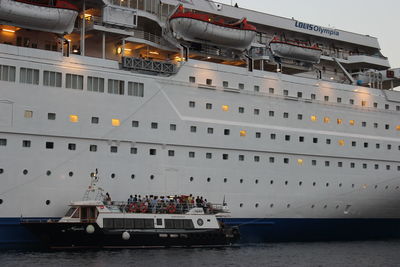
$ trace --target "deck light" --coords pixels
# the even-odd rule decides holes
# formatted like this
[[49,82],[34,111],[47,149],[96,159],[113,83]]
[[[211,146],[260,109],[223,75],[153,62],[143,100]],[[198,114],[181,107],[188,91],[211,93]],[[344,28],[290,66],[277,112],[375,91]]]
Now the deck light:
[[7,29],[2,29],[2,31],[11,33],[15,33],[15,30]]

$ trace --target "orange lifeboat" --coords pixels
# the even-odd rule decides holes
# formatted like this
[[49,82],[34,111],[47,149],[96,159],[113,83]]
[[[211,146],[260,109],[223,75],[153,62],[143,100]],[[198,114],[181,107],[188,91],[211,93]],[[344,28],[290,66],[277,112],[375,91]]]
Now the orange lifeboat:
[[217,19],[206,14],[189,12],[184,12],[183,6],[180,6],[177,11],[169,19],[170,24],[175,38],[191,42],[211,44],[218,46],[226,47],[240,50],[244,50],[250,46],[256,35],[256,27],[248,23],[247,19],[243,18],[240,20],[233,23],[227,23],[222,19]]

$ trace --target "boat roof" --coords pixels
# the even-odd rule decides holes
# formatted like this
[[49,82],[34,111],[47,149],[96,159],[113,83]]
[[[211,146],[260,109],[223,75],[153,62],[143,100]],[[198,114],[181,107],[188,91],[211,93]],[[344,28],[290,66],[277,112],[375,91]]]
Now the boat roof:
[[70,203],[70,206],[102,206],[105,204],[101,201],[91,200],[85,200],[81,201],[75,201]]
[[378,41],[376,37],[351,32],[322,26],[306,22],[296,20],[292,18],[286,18],[261,12],[242,8],[239,8],[229,5],[206,0],[161,0],[162,3],[173,5],[183,4],[185,8],[195,9],[200,11],[233,18],[240,19],[246,16],[250,23],[254,23],[267,26],[274,27],[279,29],[291,31],[327,39],[360,45],[373,48],[380,49]]

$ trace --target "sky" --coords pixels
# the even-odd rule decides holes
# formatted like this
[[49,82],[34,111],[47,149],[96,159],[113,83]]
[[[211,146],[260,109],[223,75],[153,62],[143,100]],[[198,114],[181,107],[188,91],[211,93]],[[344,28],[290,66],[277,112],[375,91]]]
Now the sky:
[[280,0],[276,1],[266,0],[217,0],[215,1],[231,5],[236,3],[241,7],[274,15],[290,18],[318,25],[377,37],[381,47],[382,54],[388,58],[392,68],[400,68],[400,0],[383,0],[379,1],[373,0],[336,0],[332,1],[316,0]]

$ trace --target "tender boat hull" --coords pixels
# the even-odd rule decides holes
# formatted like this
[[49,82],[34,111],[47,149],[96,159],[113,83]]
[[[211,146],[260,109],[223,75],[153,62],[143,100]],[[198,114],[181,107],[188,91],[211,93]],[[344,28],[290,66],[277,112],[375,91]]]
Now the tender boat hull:
[[0,22],[10,25],[41,31],[46,31],[61,34],[71,33],[73,29],[76,17],[79,13],[75,10],[70,9],[35,5],[16,1],[8,0],[0,0]]
[[[83,223],[32,222],[24,222],[23,225],[25,226],[39,238],[44,246],[50,248],[120,248],[167,247],[208,247],[227,246],[232,244],[239,239],[239,233],[235,228],[219,229],[198,229],[194,230],[178,229],[102,229],[97,224]],[[92,225],[94,229],[93,233],[88,233],[87,230],[88,225]],[[128,239],[125,233],[128,233]],[[125,240],[122,236],[125,235]]]

